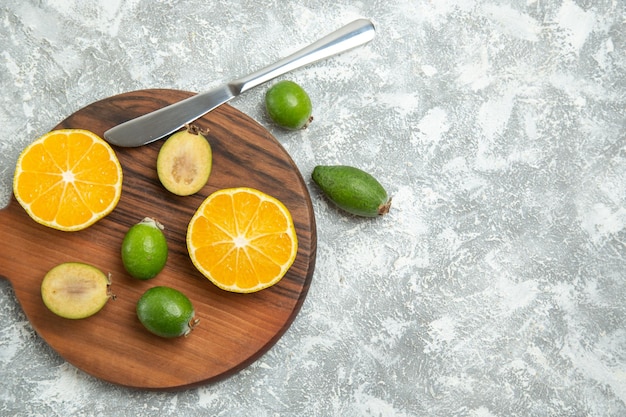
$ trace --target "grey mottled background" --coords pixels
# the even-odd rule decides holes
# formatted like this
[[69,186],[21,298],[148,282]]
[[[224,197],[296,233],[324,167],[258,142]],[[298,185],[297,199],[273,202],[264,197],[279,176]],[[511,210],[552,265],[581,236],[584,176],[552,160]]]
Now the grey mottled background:
[[316,164],[352,164],[373,173],[395,197],[391,214],[376,220],[356,219],[329,207],[309,181],[320,234],[317,267],[304,309],[284,337],[258,362],[225,381],[178,393],[159,393],[128,390],[96,380],[64,362],[32,331],[7,281],[0,279],[0,416],[18,416],[356,416],[625,416],[626,408],[626,3],[622,0],[519,0],[273,1],[3,0],[0,6],[0,197],[7,203],[14,163],[21,149],[74,111],[92,102],[125,91],[158,87],[200,91],[257,69],[358,17],[371,18],[378,27],[377,37],[370,45],[289,75],[311,93],[316,119],[306,132],[286,133],[270,124],[262,108],[263,86],[231,103],[267,127],[288,150],[307,179]]

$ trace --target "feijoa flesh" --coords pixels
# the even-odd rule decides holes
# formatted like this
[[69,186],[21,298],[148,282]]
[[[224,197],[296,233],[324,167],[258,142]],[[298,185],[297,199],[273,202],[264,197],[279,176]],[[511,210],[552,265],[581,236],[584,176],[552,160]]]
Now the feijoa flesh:
[[139,320],[148,331],[158,336],[166,338],[173,338],[181,336],[187,336],[199,322],[195,317],[195,313],[193,305],[187,296],[181,292],[173,288],[165,286],[157,286],[149,289],[141,296],[136,305],[136,312]]
[[267,90],[265,97],[265,103],[267,111],[271,119],[278,125],[286,129],[295,130],[306,128],[312,120],[312,104],[309,96],[303,88],[295,82],[288,80],[284,80],[275,84]]
[[208,131],[193,125],[188,125],[185,130],[179,131],[168,138],[162,146],[157,157],[157,172],[159,180],[166,189],[176,195],[187,196],[198,192],[208,181],[212,166],[212,150],[207,137]]
[[111,278],[94,266],[79,262],[66,262],[58,265],[49,270],[44,277],[41,286],[41,293],[43,301],[47,308],[58,316],[69,319],[81,319],[89,317],[100,311],[109,299],[115,298],[110,291]]
[[374,217],[388,213],[391,205],[391,201],[384,187],[370,174],[358,168],[344,165],[323,166],[319,165],[314,168],[312,175],[314,181],[328,198],[332,202],[338,207],[352,214],[367,217]]

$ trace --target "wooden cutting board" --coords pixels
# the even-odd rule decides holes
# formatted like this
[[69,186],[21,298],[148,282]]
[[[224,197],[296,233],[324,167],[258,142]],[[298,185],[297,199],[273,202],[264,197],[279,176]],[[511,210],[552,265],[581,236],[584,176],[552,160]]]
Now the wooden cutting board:
[[[181,389],[211,382],[230,375],[252,363],[272,347],[290,326],[305,299],[313,275],[316,252],[316,226],[310,197],[302,176],[289,155],[270,133],[249,117],[228,105],[222,105],[195,123],[210,130],[208,138],[213,150],[213,169],[208,183],[196,196],[180,197],[169,193],[161,186],[156,173],[156,158],[163,141],[136,148],[114,148],[123,167],[123,190],[119,204],[111,214],[94,225],[80,232],[63,232],[42,226],[32,220],[13,197],[7,208],[0,211],[0,275],[9,280],[28,319],[38,334],[67,361],[93,376],[112,383],[135,388],[161,390]],[[299,242],[297,258],[285,277],[274,286],[253,294],[235,294],[218,289],[195,269],[188,256],[185,241],[186,227],[195,210],[208,195],[218,189],[238,186],[257,188],[281,200],[292,213]],[[97,315],[81,320],[63,319],[50,312],[43,304],[40,293],[41,280],[47,271],[58,263],[76,261],[89,263],[112,275],[112,289],[118,299],[109,302]],[[130,92],[96,102],[74,113],[54,128],[85,128],[101,136],[105,130],[120,123],[190,96],[192,93],[175,90],[154,89]],[[146,332],[136,317],[135,304],[146,289],[159,285],[168,285],[185,293],[194,305],[200,324],[187,338],[163,339]],[[126,273],[121,262],[120,247],[126,230],[146,216],[154,217],[164,224],[169,250],[167,266],[157,277],[148,281],[135,280]]]

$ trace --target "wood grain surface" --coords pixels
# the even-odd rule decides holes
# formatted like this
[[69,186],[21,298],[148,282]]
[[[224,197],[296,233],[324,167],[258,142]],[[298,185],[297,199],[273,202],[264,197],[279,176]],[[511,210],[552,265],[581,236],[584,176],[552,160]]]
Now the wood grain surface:
[[[39,335],[69,363],[98,378],[119,385],[141,389],[176,390],[211,382],[230,375],[249,365],[273,346],[294,320],[306,296],[314,271],[316,251],[316,226],[309,194],[300,172],[282,146],[258,123],[229,105],[223,105],[197,121],[196,125],[211,130],[208,137],[213,150],[213,169],[207,185],[195,196],[181,197],[169,193],[161,186],[156,173],[156,158],[163,141],[136,148],[114,148],[123,167],[123,190],[119,204],[110,215],[83,231],[63,232],[42,226],[32,220],[13,197],[7,208],[0,211],[0,275],[11,282],[18,300],[31,324]],[[196,270],[189,259],[185,242],[186,226],[198,206],[212,192],[218,189],[237,186],[253,187],[280,199],[292,213],[299,241],[297,258],[285,277],[275,286],[253,294],[235,294],[218,289]],[[112,289],[118,298],[108,303],[97,315],[82,320],[67,320],[54,315],[42,304],[40,285],[45,273],[55,265],[68,261],[79,261],[94,265],[112,276]],[[117,124],[192,95],[188,92],[161,89],[130,92],[96,102],[74,113],[54,128],[84,128],[102,136],[104,131]],[[168,285],[185,293],[194,305],[200,324],[187,338],[163,339],[146,332],[136,317],[135,304],[146,289],[159,285]],[[128,228],[147,215],[163,222],[169,249],[169,256],[165,269],[151,281],[137,281],[124,271],[120,255],[121,242]]]

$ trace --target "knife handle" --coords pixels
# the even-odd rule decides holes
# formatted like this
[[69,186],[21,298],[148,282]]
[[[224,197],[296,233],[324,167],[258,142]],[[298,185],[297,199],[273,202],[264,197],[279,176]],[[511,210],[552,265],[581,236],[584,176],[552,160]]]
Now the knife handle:
[[375,27],[371,21],[366,19],[358,19],[329,34],[306,47],[274,63],[246,76],[228,83],[237,93],[241,93],[291,71],[301,67],[352,49],[367,43],[375,37]]

